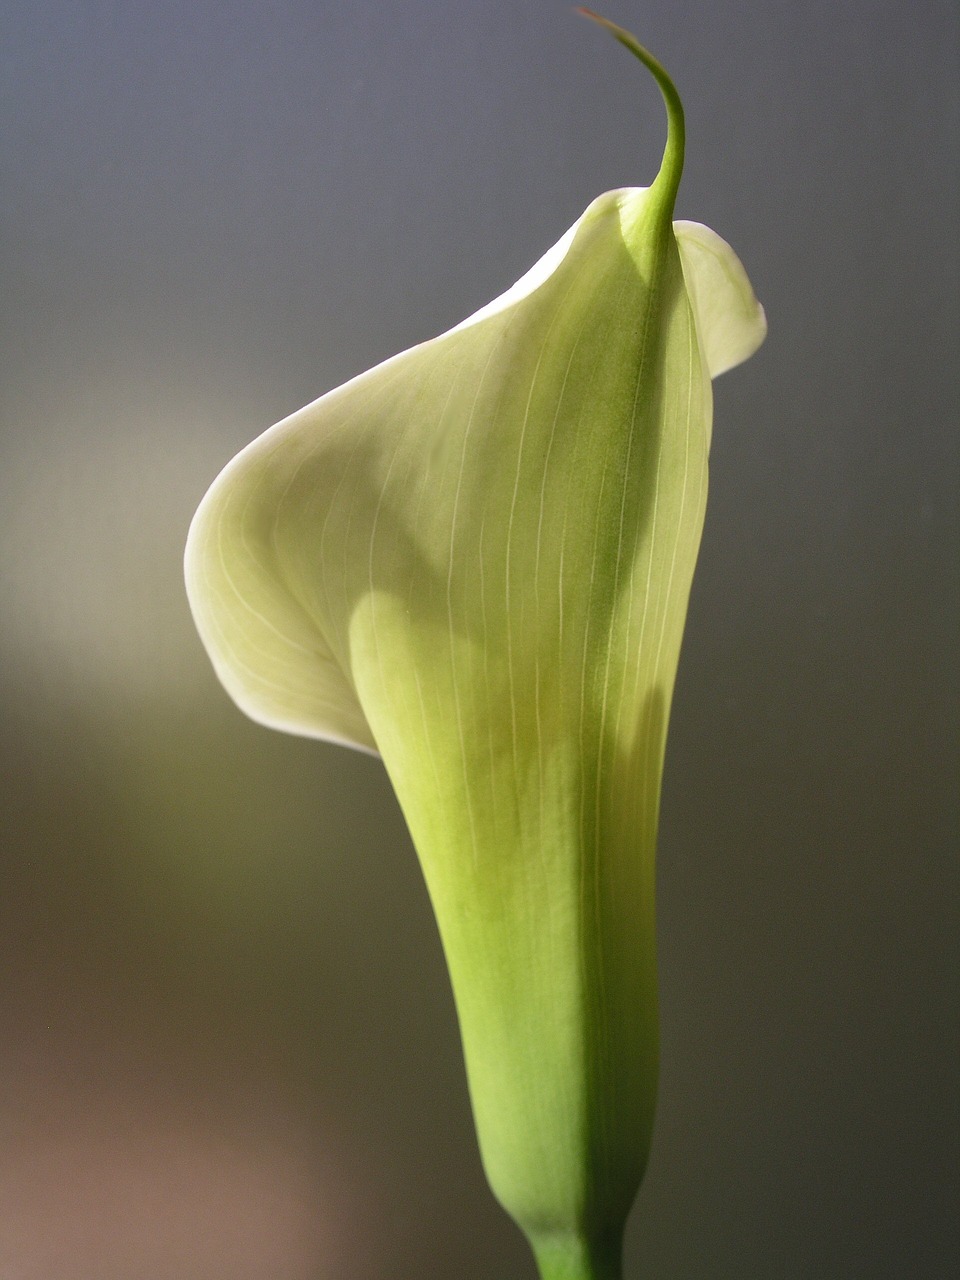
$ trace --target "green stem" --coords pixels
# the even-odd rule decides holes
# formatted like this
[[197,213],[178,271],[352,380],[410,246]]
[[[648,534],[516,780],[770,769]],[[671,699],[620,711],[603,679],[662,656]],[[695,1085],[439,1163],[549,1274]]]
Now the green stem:
[[533,1243],[533,1247],[540,1274],[540,1280],[622,1280],[622,1248],[620,1240],[594,1241],[578,1237],[564,1237],[548,1237]]

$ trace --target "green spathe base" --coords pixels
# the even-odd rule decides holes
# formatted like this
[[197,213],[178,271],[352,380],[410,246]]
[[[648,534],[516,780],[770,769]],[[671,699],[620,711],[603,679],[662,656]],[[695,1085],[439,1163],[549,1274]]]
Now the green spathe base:
[[622,1233],[618,1232],[604,1239],[590,1239],[579,1236],[547,1236],[531,1242],[534,1251],[541,1280],[622,1280]]

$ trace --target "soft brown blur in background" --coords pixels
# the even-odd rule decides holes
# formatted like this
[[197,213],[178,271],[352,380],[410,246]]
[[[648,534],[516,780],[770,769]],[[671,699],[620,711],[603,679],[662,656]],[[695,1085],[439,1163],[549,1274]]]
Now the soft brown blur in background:
[[[181,550],[190,515],[219,466],[263,428],[359,370],[454,323],[509,285],[606,188],[651,180],[663,141],[663,112],[649,79],[613,42],[552,0],[379,4],[7,0],[0,18],[3,222],[0,488],[0,1280],[533,1280],[527,1248],[487,1193],[476,1154],[449,988],[414,854],[378,762],[331,746],[285,738],[246,722],[221,693],[193,632],[181,586]],[[652,1165],[630,1227],[627,1277],[691,1280],[946,1277],[956,1262],[956,946],[957,16],[952,2],[620,1],[608,14],[634,28],[671,69],[688,108],[689,159],[678,214],[709,223],[740,251],[771,320],[759,357],[718,383],[711,505],[681,670],[668,756],[659,857],[664,1077]]]

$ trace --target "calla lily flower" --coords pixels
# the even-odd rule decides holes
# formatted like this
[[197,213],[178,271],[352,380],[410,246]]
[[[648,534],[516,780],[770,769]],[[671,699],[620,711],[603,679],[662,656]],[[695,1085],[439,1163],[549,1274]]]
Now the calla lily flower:
[[712,413],[711,378],[750,356],[765,336],[765,319],[741,264],[727,244],[703,225],[672,221],[685,144],[681,101],[663,68],[627,33],[601,20],[652,72],[666,101],[669,138],[653,185],[604,193],[514,287],[456,327],[363,373],[265,432],[226,466],[201,503],[187,539],[186,580],[196,625],[223,685],[241,708],[262,724],[379,753],[392,781],[423,867],[451,974],[482,1158],[493,1191],[530,1239],[544,1280],[616,1280],[624,1222],[645,1168],[653,1120],[658,1052],[654,917],[654,852],[667,720],[704,510]]

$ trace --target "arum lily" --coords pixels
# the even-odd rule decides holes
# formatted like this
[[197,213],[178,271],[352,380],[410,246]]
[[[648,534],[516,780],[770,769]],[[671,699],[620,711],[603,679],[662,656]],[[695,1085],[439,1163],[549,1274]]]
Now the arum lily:
[[532,1243],[544,1280],[613,1280],[620,1275],[621,1231],[648,1157],[657,1079],[657,1006],[654,929],[654,848],[667,719],[704,511],[712,412],[711,377],[747,358],[764,339],[765,316],[732,249],[706,226],[672,220],[685,149],[682,104],[666,72],[629,34],[600,20],[654,75],[666,104],[669,137],[653,185],[602,194],[517,285],[451,330],[389,359],[274,426],[238,455],[212,484],[192,523],[186,553],[187,586],[196,624],[222,683],[243,710],[264,724],[381,754],[422,862],[452,979],[482,1157],[491,1187]]

